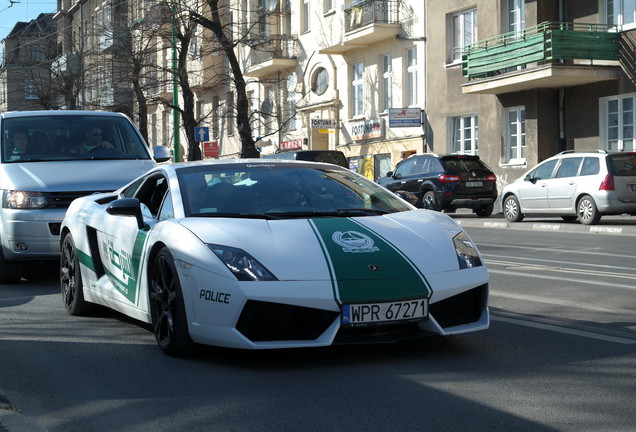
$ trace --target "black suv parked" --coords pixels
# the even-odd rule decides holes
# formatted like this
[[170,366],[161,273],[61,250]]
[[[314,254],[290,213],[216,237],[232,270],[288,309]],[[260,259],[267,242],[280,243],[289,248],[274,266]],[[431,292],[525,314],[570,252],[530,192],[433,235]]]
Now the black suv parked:
[[451,212],[458,208],[471,208],[479,217],[487,217],[491,215],[493,210],[493,205],[497,197],[496,177],[489,167],[476,156],[464,155],[454,155],[440,156],[433,154],[412,155],[398,164],[395,170],[387,173],[386,177],[379,179],[379,184],[394,192],[403,191],[411,192],[417,196],[416,206],[433,210]]

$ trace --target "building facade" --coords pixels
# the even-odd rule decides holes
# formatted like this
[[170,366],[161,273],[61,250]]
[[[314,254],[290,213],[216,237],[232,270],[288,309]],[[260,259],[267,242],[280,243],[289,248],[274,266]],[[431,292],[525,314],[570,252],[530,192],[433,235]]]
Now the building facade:
[[52,18],[54,14],[40,14],[37,18],[29,22],[18,22],[2,42],[3,48],[3,57],[0,66],[0,111],[7,111],[37,109],[49,109],[57,107],[54,96],[55,86],[51,78],[51,65],[56,53],[55,49],[56,31],[55,23]]
[[477,154],[495,170],[502,185],[507,184],[544,159],[564,150],[634,150],[634,106],[636,95],[634,65],[635,11],[631,2],[608,0],[499,0],[427,2],[428,89],[427,118],[432,130],[428,140],[430,150],[439,153],[460,153]]
[[[636,11],[627,0],[460,0],[438,1],[406,0],[220,0],[217,9],[245,79],[252,135],[262,155],[291,150],[342,150],[349,159],[351,168],[376,180],[411,153],[478,154],[495,171],[502,186],[542,160],[562,150],[634,150]],[[58,70],[77,73],[77,107],[118,110],[147,119],[149,145],[171,145],[182,161],[189,149],[183,144],[193,128],[181,125],[173,107],[193,110],[194,124],[209,131],[200,143],[204,158],[238,157],[242,151],[236,125],[237,92],[226,56],[216,36],[205,26],[193,24],[191,11],[210,18],[207,2],[192,0],[162,2],[145,0],[130,8],[121,0],[58,0]],[[123,61],[125,47],[143,54],[145,69],[137,72],[138,86],[130,76],[130,64]],[[141,94],[146,108],[138,109]]]

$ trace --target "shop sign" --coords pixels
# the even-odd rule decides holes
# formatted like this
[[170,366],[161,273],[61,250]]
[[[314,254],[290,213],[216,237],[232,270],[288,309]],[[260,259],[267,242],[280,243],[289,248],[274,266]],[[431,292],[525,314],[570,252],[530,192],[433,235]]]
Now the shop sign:
[[419,108],[389,108],[389,127],[393,128],[398,127],[420,127],[422,124],[422,110]]
[[382,119],[372,119],[364,121],[354,122],[351,125],[351,132],[353,140],[361,140],[375,138],[379,138],[383,136],[383,124]]
[[337,125],[337,121],[334,119],[311,119],[311,129],[335,129]]
[[303,143],[303,139],[295,139],[297,140],[284,141],[280,142],[280,149],[283,150],[287,150],[298,149],[302,148]]

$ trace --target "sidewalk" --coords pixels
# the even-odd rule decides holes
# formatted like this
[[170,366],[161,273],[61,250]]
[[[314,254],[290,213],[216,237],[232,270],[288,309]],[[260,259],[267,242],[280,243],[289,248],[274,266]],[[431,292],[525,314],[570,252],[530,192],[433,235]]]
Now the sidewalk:
[[621,215],[613,216],[603,216],[597,225],[583,225],[577,221],[571,222],[565,222],[561,217],[555,216],[538,216],[526,217],[520,222],[509,222],[504,218],[503,213],[494,214],[486,218],[478,218],[470,209],[458,209],[456,213],[449,214],[457,223],[464,227],[479,227],[505,229],[538,230],[545,231],[592,233],[636,236],[636,216]]

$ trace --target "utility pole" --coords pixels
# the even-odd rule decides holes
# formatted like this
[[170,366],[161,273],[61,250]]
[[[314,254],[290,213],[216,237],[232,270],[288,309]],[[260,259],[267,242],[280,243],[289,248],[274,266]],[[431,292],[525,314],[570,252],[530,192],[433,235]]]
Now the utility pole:
[[177,108],[179,103],[178,96],[178,63],[176,45],[176,27],[177,25],[174,6],[171,7],[172,23],[172,58],[173,80],[173,129],[174,139],[173,137],[174,157],[174,162],[180,162],[180,114]]

